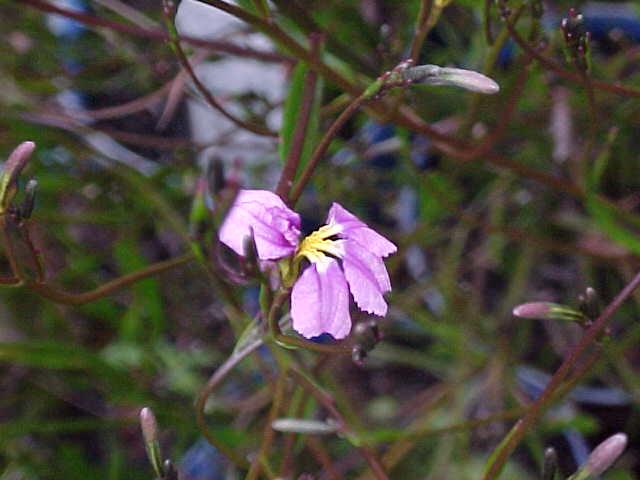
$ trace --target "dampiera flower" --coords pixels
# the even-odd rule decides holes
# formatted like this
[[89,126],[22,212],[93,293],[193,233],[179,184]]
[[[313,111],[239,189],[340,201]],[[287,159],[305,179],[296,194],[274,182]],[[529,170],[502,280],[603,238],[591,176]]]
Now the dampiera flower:
[[398,250],[394,244],[370,228],[355,216],[335,202],[328,213],[327,224],[311,234],[301,242],[296,258],[305,257],[311,264],[294,284],[291,297],[291,314],[294,329],[305,337],[313,337],[327,332],[337,339],[346,337],[351,330],[351,320],[349,312],[349,291],[359,309],[375,315],[384,316],[387,311],[387,305],[382,295],[391,290],[390,280],[382,259]]
[[278,196],[269,191],[257,190],[241,190],[220,230],[219,239],[240,255],[244,255],[244,239],[253,233],[258,256],[262,260],[275,260],[294,255],[292,272],[297,272],[303,258],[311,263],[294,282],[291,294],[291,316],[294,330],[309,339],[327,332],[337,339],[345,338],[351,330],[351,320],[349,310],[349,291],[359,309],[372,314],[384,316],[388,310],[383,294],[391,290],[390,280],[383,259],[397,250],[396,246],[338,204],[334,203],[329,212],[327,223],[298,243],[300,231],[300,217],[286,206]]

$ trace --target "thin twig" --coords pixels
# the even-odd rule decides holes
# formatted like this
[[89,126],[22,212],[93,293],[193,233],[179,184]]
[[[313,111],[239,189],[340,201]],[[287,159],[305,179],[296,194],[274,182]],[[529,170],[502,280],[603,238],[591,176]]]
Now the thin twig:
[[[534,48],[516,31],[514,25],[509,21],[505,22],[510,35],[513,39],[525,52],[533,57],[546,68],[569,81],[584,84],[585,81],[582,75],[565,69],[555,61],[548,58],[541,54]],[[600,90],[608,91],[617,95],[633,97],[640,97],[640,90],[615,83],[611,83],[599,80],[591,79],[592,86]]]
[[[276,188],[276,193],[286,202],[301,160],[307,134],[307,129],[310,119],[311,112],[315,98],[315,92],[317,81],[317,73],[313,70],[309,70],[306,75],[304,81],[300,109],[291,141],[290,146],[280,178]],[[318,35],[310,35],[310,42],[312,46],[312,50],[317,56],[320,46],[320,39]]]
[[[340,432],[346,435],[352,434],[344,417],[336,407],[332,397],[327,393],[322,390],[301,371],[298,368],[292,367],[291,372],[298,380],[300,385],[312,395],[316,398],[316,399],[329,413],[337,423]],[[377,480],[388,480],[388,477],[382,465],[371,448],[366,445],[360,445],[355,448],[366,461]]]
[[295,205],[305,187],[310,180],[316,168],[336,135],[346,123],[370,97],[365,92],[352,101],[349,105],[338,117],[333,123],[325,134],[313,153],[309,161],[301,173],[298,181],[293,188],[290,195],[290,204]]
[[163,0],[165,7],[163,10],[169,30],[169,41],[182,68],[186,71],[197,90],[204,98],[209,105],[227,119],[240,128],[247,130],[258,135],[273,137],[278,137],[277,133],[273,132],[268,128],[245,121],[225,109],[216,99],[200,80],[195,73],[181,45],[181,37],[178,33],[173,24],[174,13],[167,4],[167,0]]
[[272,429],[272,424],[278,416],[283,400],[285,391],[287,375],[287,369],[283,368],[278,374],[275,387],[272,403],[264,428],[261,444],[258,452],[252,462],[249,470],[244,480],[257,480],[259,476],[263,464],[266,460],[276,432]]
[[410,51],[410,57],[415,65],[417,63],[421,50],[427,35],[430,29],[430,18],[433,5],[433,0],[421,0],[420,7],[416,23],[415,31]]
[[[142,37],[168,41],[169,37],[167,33],[160,29],[148,29],[122,23],[59,7],[43,0],[23,0],[22,3],[49,13],[55,13],[88,25],[107,28],[123,33]],[[235,45],[228,42],[217,40],[206,40],[189,36],[182,36],[181,40],[194,46],[206,48],[219,52],[244,57],[253,58],[264,61],[278,63],[285,62],[292,63],[292,59],[276,53],[256,50]]]
[[210,444],[215,447],[237,465],[245,467],[249,467],[248,461],[234,450],[222,443],[211,434],[207,424],[204,412],[207,400],[213,392],[232,370],[235,366],[252,353],[263,344],[263,338],[257,338],[243,347],[242,349],[235,352],[230,356],[226,360],[211,376],[205,385],[199,393],[195,403],[196,418],[200,431]]
[[157,274],[189,262],[196,258],[191,252],[172,259],[155,263],[137,271],[110,281],[93,290],[76,294],[63,291],[44,283],[27,283],[26,286],[40,295],[44,297],[59,303],[71,305],[80,305],[94,301],[116,292],[126,287],[143,279]]

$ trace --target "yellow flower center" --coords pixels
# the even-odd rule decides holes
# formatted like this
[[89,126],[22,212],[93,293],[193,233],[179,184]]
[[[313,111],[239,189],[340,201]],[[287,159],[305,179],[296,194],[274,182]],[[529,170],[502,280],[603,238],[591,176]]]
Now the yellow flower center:
[[333,240],[329,239],[342,231],[342,227],[337,224],[329,224],[321,227],[303,239],[298,248],[295,259],[299,261],[302,257],[306,257],[311,263],[322,263],[328,254],[338,257],[344,256],[344,249],[340,241]]

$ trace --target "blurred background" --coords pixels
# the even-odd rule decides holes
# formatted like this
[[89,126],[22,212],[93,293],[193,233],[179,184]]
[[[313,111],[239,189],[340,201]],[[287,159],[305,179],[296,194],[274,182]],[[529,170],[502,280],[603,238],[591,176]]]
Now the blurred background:
[[[306,132],[311,149],[354,93],[403,60],[484,71],[502,86],[499,95],[483,96],[455,88],[418,86],[390,94],[383,108],[364,108],[341,130],[297,206],[307,233],[320,226],[332,201],[338,201],[395,242],[400,251],[388,261],[393,286],[388,317],[377,321],[384,337],[358,366],[348,357],[297,352],[351,424],[376,451],[392,479],[480,479],[487,457],[538,394],[585,330],[578,323],[550,318],[514,318],[512,308],[525,302],[544,301],[580,307],[579,296],[592,286],[604,306],[630,281],[640,265],[640,137],[640,7],[633,2],[492,1],[276,0],[269,2],[238,1],[240,6],[258,17],[266,4],[275,28],[305,47],[319,41],[317,59],[328,68],[317,74],[312,119]],[[27,224],[43,268],[42,282],[68,293],[86,292],[131,273],[185,255],[196,241],[204,245],[205,258],[180,263],[81,306],[24,285],[0,287],[0,471],[3,479],[153,478],[138,424],[139,409],[151,405],[159,420],[163,453],[175,462],[185,480],[236,478],[221,454],[201,438],[192,403],[210,374],[231,352],[242,329],[236,311],[256,314],[259,289],[210,275],[208,247],[234,187],[274,189],[283,165],[283,138],[296,124],[305,82],[315,69],[284,40],[198,0],[181,0],[165,16],[161,2],[148,0],[0,0],[0,158],[4,160],[21,141],[33,140],[38,146],[18,181],[20,202],[28,179],[38,180],[35,208]],[[545,446],[558,449],[563,479],[583,463],[594,446],[617,431],[629,435],[628,450],[603,479],[639,479],[640,292],[618,310],[607,338],[599,342],[576,387],[541,418],[510,460],[503,478],[538,479]],[[246,455],[258,449],[269,407],[275,364],[267,349],[242,362],[206,405],[211,432],[224,444]],[[283,478],[367,478],[366,466],[345,437],[299,436],[286,459],[275,446],[272,456]],[[192,81],[171,44],[167,24],[174,27],[199,86]],[[322,418],[322,409],[311,400],[297,417]],[[18,240],[17,263],[32,261],[18,231]],[[4,250],[1,277],[10,277],[12,265]],[[199,201],[209,213],[207,219],[192,215]],[[407,122],[404,108],[411,108],[419,122]],[[286,435],[278,435],[276,447],[286,444]],[[219,110],[202,94],[209,91]],[[354,321],[369,320],[354,312]]]

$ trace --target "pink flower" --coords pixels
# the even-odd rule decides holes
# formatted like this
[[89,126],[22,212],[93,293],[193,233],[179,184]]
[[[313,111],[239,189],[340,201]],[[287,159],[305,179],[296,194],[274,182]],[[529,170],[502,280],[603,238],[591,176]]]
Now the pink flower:
[[244,255],[244,246],[245,238],[253,234],[259,260],[273,260],[283,258],[294,253],[298,245],[300,230],[300,216],[286,206],[279,196],[269,191],[263,190],[240,190],[219,232],[219,240],[240,255]]
[[338,339],[346,337],[352,328],[348,305],[349,291],[360,309],[369,313],[384,316],[387,311],[387,304],[382,295],[391,290],[390,280],[382,258],[396,252],[396,246],[385,238],[370,228],[355,216],[335,202],[328,213],[327,224],[303,240],[296,256],[307,258],[311,263],[294,284],[291,297],[291,313],[294,330],[308,338],[327,333]]
[[278,196],[269,191],[257,190],[241,190],[220,230],[220,240],[240,255],[244,255],[244,238],[253,232],[258,255],[261,260],[272,260],[291,257],[292,267],[288,270],[296,273],[303,258],[311,263],[294,282],[291,294],[291,316],[294,330],[309,339],[327,332],[337,339],[345,338],[351,330],[351,320],[349,310],[349,291],[359,309],[372,314],[383,316],[387,313],[387,304],[382,294],[391,291],[390,279],[382,259],[398,250],[395,245],[372,229],[337,203],[332,204],[326,224],[299,242],[300,217],[286,206]]

